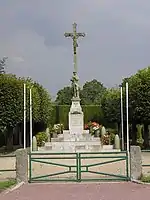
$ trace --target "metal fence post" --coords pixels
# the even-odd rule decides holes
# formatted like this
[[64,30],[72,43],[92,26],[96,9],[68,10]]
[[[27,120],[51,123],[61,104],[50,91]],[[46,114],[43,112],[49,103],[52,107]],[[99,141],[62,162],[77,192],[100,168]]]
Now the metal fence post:
[[82,154],[78,153],[78,161],[79,159],[78,166],[78,170],[79,176],[78,177],[78,181],[81,182],[81,158],[82,160],[81,155]]
[[76,180],[78,183],[79,175],[79,164],[78,153],[76,153]]
[[129,164],[128,160],[129,162],[129,156],[128,158],[129,155],[127,151],[126,154],[126,174],[127,180],[130,180],[129,173],[130,175],[129,171],[130,169]]
[[32,155],[32,153],[30,151],[29,156],[29,183],[31,183],[32,179],[32,163],[31,165],[32,159],[31,161],[32,157],[31,153]]

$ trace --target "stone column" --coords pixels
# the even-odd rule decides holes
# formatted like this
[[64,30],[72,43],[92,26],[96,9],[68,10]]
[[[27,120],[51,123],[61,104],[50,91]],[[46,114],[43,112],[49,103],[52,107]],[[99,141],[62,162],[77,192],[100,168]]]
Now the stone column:
[[130,157],[131,173],[131,179],[134,180],[139,180],[141,178],[142,174],[142,161],[141,148],[138,146],[131,146],[130,149]]
[[23,182],[26,183],[28,182],[28,156],[27,149],[19,149],[17,150],[16,151],[16,177],[17,183]]

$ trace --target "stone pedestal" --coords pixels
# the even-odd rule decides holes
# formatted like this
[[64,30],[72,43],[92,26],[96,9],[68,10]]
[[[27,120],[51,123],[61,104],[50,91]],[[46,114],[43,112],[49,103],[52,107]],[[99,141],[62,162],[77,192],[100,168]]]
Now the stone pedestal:
[[74,134],[78,135],[83,133],[84,127],[84,117],[80,103],[80,98],[72,98],[72,103],[69,114],[69,130],[70,134]]
[[139,180],[141,178],[142,174],[142,161],[141,148],[138,146],[131,146],[130,149],[130,154],[131,170],[131,179],[135,180]]
[[27,149],[19,149],[17,150],[16,151],[16,177],[17,183],[23,182],[26,183],[28,182],[28,154]]

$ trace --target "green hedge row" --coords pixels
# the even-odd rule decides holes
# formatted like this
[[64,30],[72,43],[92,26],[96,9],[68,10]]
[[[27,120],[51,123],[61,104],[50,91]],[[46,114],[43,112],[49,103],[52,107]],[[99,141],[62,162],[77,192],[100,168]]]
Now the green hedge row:
[[[104,123],[103,113],[101,107],[98,105],[82,105],[82,109],[84,114],[84,123],[86,123],[90,121],[95,121],[101,124],[105,124]],[[53,108],[53,110],[51,122],[53,124],[58,123],[62,123],[64,125],[65,129],[68,129],[68,114],[70,110],[70,105],[54,105]]]

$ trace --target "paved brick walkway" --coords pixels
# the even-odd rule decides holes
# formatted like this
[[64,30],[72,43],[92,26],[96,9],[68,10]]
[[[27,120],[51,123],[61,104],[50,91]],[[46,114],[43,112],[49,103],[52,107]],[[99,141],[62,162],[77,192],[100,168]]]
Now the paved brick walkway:
[[4,195],[0,194],[0,200],[149,200],[150,198],[150,185],[142,185],[131,183],[126,183],[93,183],[85,184],[81,183],[75,184],[30,184],[24,185],[17,189],[9,193]]

